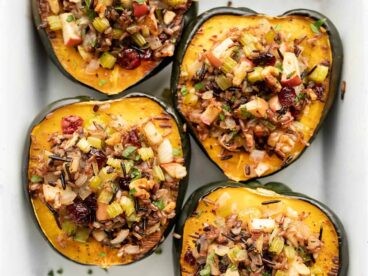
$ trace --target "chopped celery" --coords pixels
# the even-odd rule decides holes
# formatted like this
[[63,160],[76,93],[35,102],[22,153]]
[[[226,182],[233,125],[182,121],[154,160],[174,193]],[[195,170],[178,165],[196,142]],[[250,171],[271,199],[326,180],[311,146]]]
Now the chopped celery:
[[150,36],[150,31],[148,26],[144,25],[143,24],[142,28],[141,32],[142,30],[142,34],[145,38],[146,37]]
[[123,33],[124,32],[120,29],[115,28],[113,29],[112,30],[112,38],[115,39],[120,39],[122,37]]
[[160,181],[165,181],[165,177],[163,172],[160,166],[154,166],[153,169],[153,173],[154,177],[158,179]]
[[233,59],[230,57],[229,57],[225,58],[225,59],[221,69],[225,74],[230,73],[231,73],[237,64],[237,62]]
[[134,162],[131,160],[124,160],[123,163],[124,161],[125,172],[126,174],[130,173],[130,172],[134,165]]
[[108,206],[106,210],[110,218],[114,218],[119,215],[123,213],[123,209],[122,208],[118,202],[114,202]]
[[154,153],[151,147],[145,147],[138,149],[138,154],[142,157],[140,158],[144,161],[146,161],[154,157]]
[[111,200],[113,196],[113,193],[107,190],[102,190],[98,197],[97,201],[101,203],[108,204]]
[[128,216],[132,215],[135,211],[135,205],[134,200],[126,196],[122,196],[120,200],[120,204],[122,208],[122,209],[126,215],[127,216]]
[[59,16],[55,15],[56,16],[48,16],[47,19],[49,26],[52,31],[57,31],[62,29],[62,25],[61,20]]
[[100,177],[102,181],[107,182],[107,181],[111,181],[116,180],[114,179],[118,176],[117,175],[115,172],[111,172],[111,173],[107,170],[109,169],[105,167],[101,169],[99,173],[99,177]]
[[102,141],[101,139],[96,137],[91,136],[87,138],[88,143],[93,147],[97,149],[101,149],[102,147]]
[[328,74],[329,70],[330,69],[326,66],[322,65],[317,65],[317,66],[309,76],[309,80],[310,80],[317,83],[322,83],[326,78]]
[[74,235],[74,240],[78,241],[79,242],[85,243],[88,239],[90,234],[90,230],[87,228],[79,228],[76,232],[75,237]]
[[108,19],[99,17],[97,17],[93,20],[92,24],[95,29],[99,32],[101,33],[105,31],[110,25]]
[[198,96],[196,94],[192,93],[190,93],[186,94],[183,98],[183,103],[186,105],[193,105],[197,104],[198,100]]
[[291,246],[285,246],[284,248],[284,252],[286,256],[289,259],[287,260],[291,260],[295,258],[296,254],[295,249]]
[[77,144],[78,147],[82,152],[87,153],[90,151],[91,147],[87,140],[83,137],[84,138],[81,138]]
[[163,210],[165,208],[165,204],[163,200],[157,200],[159,201],[154,201],[153,204],[155,206],[161,210]]
[[269,248],[269,251],[276,254],[277,255],[279,255],[282,251],[284,247],[284,239],[282,237],[278,236],[279,237],[275,237],[272,241]]
[[105,52],[100,56],[99,61],[100,63],[103,68],[111,69],[113,68],[115,64],[117,59],[114,56],[107,52]]
[[224,91],[228,89],[230,86],[231,88],[232,82],[224,75],[220,75],[216,77],[215,80],[217,84],[220,88],[220,89]]
[[119,170],[121,169],[121,164],[122,160],[113,158],[111,157],[109,157],[107,161],[107,165],[108,165],[116,169],[120,169]]
[[142,48],[143,47],[147,44],[147,42],[141,33],[137,32],[131,35],[133,36],[131,37],[134,43],[138,46]]
[[254,83],[259,81],[263,81],[262,70],[263,70],[262,67],[258,67],[254,68],[254,71],[250,72],[248,75],[248,81],[252,83]]
[[206,264],[204,268],[201,270],[200,269],[199,275],[202,276],[210,276],[211,274],[211,269],[209,264]]
[[102,188],[102,184],[103,184],[100,177],[96,175],[97,176],[94,176],[90,179],[89,184],[90,188],[94,191],[97,191],[101,189]]
[[69,236],[72,236],[76,234],[77,228],[76,224],[72,223],[74,222],[68,221],[64,221],[61,226],[62,226],[62,230]]
[[272,44],[274,42],[276,35],[276,33],[274,29],[272,28],[266,33],[265,38],[268,45]]

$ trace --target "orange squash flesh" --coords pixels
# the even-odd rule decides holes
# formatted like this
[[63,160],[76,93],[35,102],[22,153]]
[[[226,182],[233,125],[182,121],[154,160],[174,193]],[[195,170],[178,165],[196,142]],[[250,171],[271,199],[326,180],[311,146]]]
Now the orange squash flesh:
[[[188,217],[184,225],[182,239],[182,248],[180,260],[181,271],[181,275],[192,275],[194,269],[184,261],[184,255],[188,248],[193,248],[195,244],[190,236],[194,234],[199,235],[203,232],[203,223],[213,224],[215,220],[216,216],[226,217],[237,212],[239,219],[245,222],[250,221],[252,215],[259,211],[263,212],[284,211],[288,206],[300,213],[305,212],[310,215],[304,221],[309,227],[311,232],[318,234],[322,225],[323,231],[322,240],[324,244],[313,268],[318,268],[326,274],[337,267],[333,260],[339,260],[339,240],[334,225],[326,215],[317,207],[308,202],[298,199],[278,194],[269,190],[259,189],[253,189],[242,187],[222,187],[203,197],[211,202],[216,202],[224,193],[229,194],[224,198],[230,198],[226,201],[223,201],[221,206],[216,211],[216,215],[213,212],[213,205],[206,203],[202,198],[199,202],[194,212],[198,215]],[[281,203],[266,205],[260,203],[270,200],[281,200]]]
[[[60,121],[62,117],[70,115],[76,115],[81,117],[85,124],[89,119],[98,117],[101,120],[107,122],[111,119],[110,114],[121,115],[127,126],[139,125],[146,120],[160,115],[165,111],[161,105],[154,101],[145,97],[134,97],[117,100],[101,102],[94,101],[77,103],[64,106],[48,114],[44,120],[34,127],[31,133],[31,143],[29,152],[28,176],[30,180],[32,169],[37,168],[37,157],[43,149],[49,150],[50,146],[47,140],[50,134],[56,132],[61,132],[61,128]],[[58,227],[52,214],[43,202],[37,198],[30,198],[36,218],[41,230],[54,248],[60,253],[69,259],[82,264],[95,265],[105,268],[116,265],[128,264],[141,258],[156,247],[162,238],[160,235],[152,235],[151,239],[147,241],[144,254],[134,256],[126,255],[119,257],[117,255],[118,250],[105,247],[90,237],[86,243],[77,242],[72,239],[63,239],[60,243],[60,237],[63,237],[63,232]],[[172,126],[172,132],[166,136],[175,148],[182,149],[182,142],[178,127],[174,119],[171,115],[169,122]],[[159,131],[163,134],[164,130],[160,128],[158,121],[153,121]],[[93,109],[96,104],[100,106],[98,111],[94,113]],[[166,229],[167,225],[163,225],[162,232]]]
[[[189,44],[187,48],[181,64],[181,71],[188,71],[190,67],[198,58],[198,54],[204,50],[208,50],[214,45],[210,37],[219,36],[234,27],[241,28],[263,25],[279,26],[283,33],[290,35],[290,40],[299,39],[305,35],[307,36],[300,45],[304,49],[302,55],[307,58],[311,69],[315,64],[319,64],[323,61],[328,61],[331,65],[333,60],[329,36],[323,29],[317,37],[309,26],[316,20],[302,16],[272,17],[261,15],[246,16],[228,15],[215,15],[204,22]],[[237,181],[246,181],[256,177],[255,172],[247,175],[243,172],[246,165],[254,166],[255,163],[247,152],[232,152],[233,158],[226,160],[221,160],[221,156],[222,148],[216,138],[209,137],[204,140],[200,141],[210,158],[218,165],[228,178]],[[301,117],[300,122],[303,127],[302,131],[306,142],[309,142],[313,137],[319,125],[325,106],[325,102],[315,101],[306,108]],[[262,161],[270,167],[262,176],[269,175],[279,170],[284,166],[283,161],[275,155],[268,156]],[[289,162],[296,159],[306,147],[305,143],[298,142],[290,154],[292,157]],[[328,79],[325,83],[326,98],[328,99],[330,92]],[[181,105],[180,110],[182,114],[188,113],[188,105]],[[193,83],[190,82],[186,83],[188,90],[192,89]],[[310,38],[315,37],[312,44]]]

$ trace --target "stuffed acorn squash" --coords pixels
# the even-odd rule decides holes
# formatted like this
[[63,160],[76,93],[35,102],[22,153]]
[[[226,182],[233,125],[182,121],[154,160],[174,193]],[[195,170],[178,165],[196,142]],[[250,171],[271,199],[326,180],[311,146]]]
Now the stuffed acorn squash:
[[61,254],[67,258],[78,263],[105,267],[132,263],[152,253],[168,234],[173,226],[175,217],[181,206],[187,183],[187,169],[189,162],[189,144],[174,113],[170,113],[158,101],[141,94],[113,101],[88,101],[70,104],[48,111],[46,117],[37,118],[30,132],[30,143],[27,147],[29,161],[25,166],[25,176],[27,183],[27,191],[37,224],[49,243]]
[[297,158],[310,143],[330,108],[338,88],[342,62],[342,47],[338,33],[330,21],[321,15],[311,11],[299,10],[291,11],[280,17],[258,15],[248,9],[218,8],[205,13],[188,29],[180,46],[173,70],[172,89],[178,109],[188,123],[192,132],[214,163],[232,180],[243,181],[257,177],[265,176],[277,171]]
[[217,275],[234,276],[257,275],[281,276],[292,275],[346,275],[348,262],[346,239],[343,228],[337,217],[326,207],[320,203],[303,195],[294,193],[281,183],[271,183],[264,186],[254,182],[244,184],[219,182],[210,184],[194,192],[185,206],[176,229],[176,238],[174,245],[176,268],[176,275],[199,275],[204,276]]
[[34,19],[43,43],[53,61],[66,76],[106,94],[111,95],[119,93],[123,91],[154,74],[167,65],[174,52],[176,44],[179,40],[186,21],[192,19],[196,16],[196,4],[189,0],[126,0],[122,1],[104,0],[69,0],[65,1],[53,0],[32,0]]

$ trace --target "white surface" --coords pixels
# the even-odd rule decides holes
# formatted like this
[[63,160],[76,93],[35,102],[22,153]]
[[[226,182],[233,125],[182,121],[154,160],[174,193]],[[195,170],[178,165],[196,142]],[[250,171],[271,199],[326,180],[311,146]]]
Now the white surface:
[[[340,0],[248,0],[246,1],[233,1],[235,6],[247,6],[257,11],[274,15],[293,8],[305,8],[314,9],[327,15],[336,25],[340,31],[345,47],[345,62],[343,79],[347,80],[347,93],[344,101],[338,100],[313,145],[296,163],[283,171],[263,181],[270,180],[282,181],[290,185],[294,190],[305,193],[320,200],[328,205],[340,216],[348,235],[350,254],[350,265],[349,276],[367,276],[368,247],[367,164],[368,152],[367,148],[368,90],[367,72],[368,57],[364,49],[368,49],[367,29],[368,3],[363,0],[350,1]],[[44,50],[41,46],[31,21],[30,0],[0,0],[0,32],[1,36],[0,53],[0,75],[1,83],[0,124],[1,128],[0,145],[0,276],[44,276],[51,269],[63,268],[66,276],[87,275],[87,267],[77,265],[66,260],[53,251],[42,238],[30,218],[28,206],[25,202],[21,180],[21,165],[23,147],[27,128],[35,115],[49,102],[68,96],[91,94],[99,98],[99,95],[65,78],[48,59]],[[125,275],[166,276],[173,275],[171,248],[172,241],[169,237],[163,245],[163,254],[151,257],[131,266],[112,268],[108,274],[100,269],[93,267],[94,275]],[[187,195],[202,184],[223,178],[220,172],[216,170],[193,142],[190,184]],[[160,94],[169,84],[170,67],[133,90]],[[199,9],[203,11],[211,7],[225,5],[227,1],[201,0]],[[203,173],[204,166],[208,169]]]

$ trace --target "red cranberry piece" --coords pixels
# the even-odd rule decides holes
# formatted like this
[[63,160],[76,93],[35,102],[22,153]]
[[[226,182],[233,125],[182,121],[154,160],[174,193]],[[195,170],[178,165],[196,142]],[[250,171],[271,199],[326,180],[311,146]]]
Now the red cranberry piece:
[[122,68],[129,70],[132,70],[140,66],[141,64],[141,59],[140,55],[136,50],[129,48],[125,49],[124,49],[119,53],[118,57],[117,62]]
[[283,107],[288,107],[293,105],[296,97],[296,94],[294,88],[290,87],[283,87],[281,91],[279,92],[278,97],[280,102]]
[[97,208],[96,203],[96,199],[94,195],[91,195],[88,197],[83,201],[79,199],[78,199],[72,204],[67,206],[66,209],[68,215],[70,219],[74,221],[75,223],[85,225],[90,223],[94,221],[95,217],[95,213]]
[[129,191],[130,190],[129,185],[131,181],[131,179],[127,178],[119,178],[118,182],[119,184],[120,189],[125,191]]
[[186,251],[186,252],[184,256],[184,261],[192,266],[194,266],[196,262],[195,258],[190,250]]
[[64,117],[63,117],[61,121],[61,126],[63,134],[72,134],[83,124],[83,120],[81,117],[73,115],[68,116]]
[[312,88],[317,96],[318,99],[321,100],[323,99],[324,93],[324,89],[322,85],[316,85]]
[[132,129],[134,130],[129,131],[129,143],[133,145],[134,146],[140,147],[141,145],[140,138],[139,140],[139,135],[136,129]]
[[103,151],[93,148],[92,148],[88,154],[88,156],[89,158],[93,156],[94,156],[100,170],[106,163],[107,159],[107,158]]

